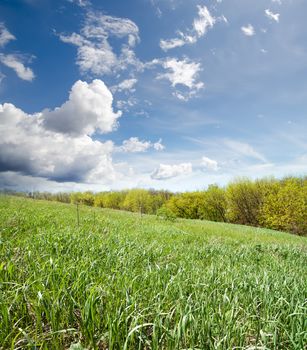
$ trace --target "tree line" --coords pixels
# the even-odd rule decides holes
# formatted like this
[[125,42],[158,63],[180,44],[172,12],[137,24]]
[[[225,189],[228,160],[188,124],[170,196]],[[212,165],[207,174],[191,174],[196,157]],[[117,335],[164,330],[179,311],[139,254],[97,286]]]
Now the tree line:
[[109,191],[97,193],[87,192],[61,193],[33,193],[34,198],[52,200],[68,203],[78,203],[91,206],[124,210],[148,214],[155,214],[167,219],[181,218],[207,220],[219,222],[225,222],[262,227],[285,231],[300,235],[307,235],[307,177],[288,177],[281,179],[269,178],[254,180],[243,178],[237,179],[226,186],[211,185],[205,190],[191,192],[175,193],[167,191],[136,189],[117,191]]

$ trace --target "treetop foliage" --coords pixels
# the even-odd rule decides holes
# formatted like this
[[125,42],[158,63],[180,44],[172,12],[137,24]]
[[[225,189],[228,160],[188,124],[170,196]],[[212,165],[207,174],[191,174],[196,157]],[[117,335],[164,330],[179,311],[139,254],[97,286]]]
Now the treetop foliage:
[[195,219],[234,223],[275,229],[289,232],[300,235],[307,235],[307,177],[288,177],[280,180],[273,178],[268,178],[253,180],[246,178],[239,178],[231,182],[225,187],[220,187],[216,185],[210,185],[207,190],[181,193],[172,193],[168,191],[136,189],[117,191],[109,191],[97,193],[88,192],[60,193],[55,194],[45,193],[34,193],[30,195],[42,199],[84,204],[90,206],[126,210],[143,214],[156,214],[160,217],[169,220],[177,218]]

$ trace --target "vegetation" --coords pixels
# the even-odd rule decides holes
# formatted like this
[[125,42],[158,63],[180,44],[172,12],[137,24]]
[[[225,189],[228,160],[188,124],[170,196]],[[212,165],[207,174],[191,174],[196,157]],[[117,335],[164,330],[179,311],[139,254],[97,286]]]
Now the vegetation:
[[[206,221],[178,219],[174,221],[162,220],[157,217],[78,205],[79,222],[75,205],[6,196],[1,195],[0,203],[0,349],[7,349],[221,349],[305,349],[307,342],[307,243],[306,238],[275,231],[231,224]],[[272,215],[284,209],[270,203],[273,199],[268,195],[260,215],[265,215],[267,208],[274,208]],[[209,197],[212,204],[221,193],[215,188]],[[286,180],[283,186],[297,187],[302,184]],[[277,189],[278,198],[284,199],[288,191]],[[284,222],[292,226],[286,215]]]
[[174,194],[167,191],[161,191],[138,189],[99,193],[95,194],[90,192],[69,194],[61,193],[56,194],[38,193],[32,194],[36,198],[76,203],[105,208],[119,209],[148,214],[156,214],[161,207],[166,208],[179,218],[207,220],[221,222],[227,222],[281,230],[300,235],[307,235],[307,178],[300,178],[290,177],[281,180],[271,179],[265,179],[253,181],[244,178],[238,179],[224,188],[213,185],[209,186],[207,190]]

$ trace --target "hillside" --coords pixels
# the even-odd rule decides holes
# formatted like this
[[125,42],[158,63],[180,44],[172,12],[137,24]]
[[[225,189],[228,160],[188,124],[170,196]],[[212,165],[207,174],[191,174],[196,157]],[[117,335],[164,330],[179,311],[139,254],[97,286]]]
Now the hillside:
[[25,348],[50,349],[86,348],[93,349],[305,349],[307,342],[307,239],[281,232],[244,226],[193,220],[178,219],[174,222],[163,221],[154,216],[80,206],[78,223],[76,206],[14,197],[0,196],[0,349],[21,349]]

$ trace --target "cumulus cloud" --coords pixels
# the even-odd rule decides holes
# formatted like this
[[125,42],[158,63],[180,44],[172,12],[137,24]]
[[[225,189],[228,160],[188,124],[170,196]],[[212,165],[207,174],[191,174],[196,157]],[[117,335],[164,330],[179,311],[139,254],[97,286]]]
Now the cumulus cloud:
[[279,22],[279,20],[280,14],[278,13],[274,14],[273,12],[268,9],[266,9],[265,12],[265,14],[268,18],[277,22]]
[[[81,29],[80,33],[74,33],[67,35],[61,33],[59,37],[62,42],[71,44],[77,47],[77,58],[76,63],[79,67],[81,73],[86,74],[90,73],[95,76],[107,74],[112,74],[121,70],[125,70],[129,67],[139,70],[143,67],[141,62],[137,58],[133,49],[135,45],[139,42],[139,30],[136,24],[132,21],[126,18],[122,18],[104,15],[98,12],[89,12],[86,17],[85,22]],[[116,55],[109,41],[111,37],[120,40],[120,53]]]
[[20,78],[27,81],[32,81],[35,77],[35,76],[31,68],[25,66],[20,56],[12,54],[4,55],[5,54],[0,54],[0,62],[6,66],[14,70],[19,78]]
[[162,151],[165,148],[163,144],[161,139],[153,144],[151,141],[143,141],[138,139],[138,137],[131,137],[130,139],[126,140],[124,140],[122,145],[118,150],[122,152],[132,153],[143,152],[147,151],[148,149],[152,148],[158,151]]
[[16,39],[14,35],[10,33],[3,23],[0,23],[0,46],[2,47],[6,45],[9,42]]
[[219,169],[217,161],[204,156],[202,159],[201,163],[202,167],[208,170],[217,171]]
[[164,73],[160,73],[157,75],[157,79],[165,79],[170,82],[172,87],[177,88],[184,88],[189,91],[177,90],[173,93],[178,98],[183,100],[187,100],[193,96],[201,89],[204,87],[204,83],[198,80],[198,76],[201,69],[201,64],[197,62],[192,61],[186,58],[182,60],[175,58],[167,58],[164,60],[153,60],[151,64],[160,65],[167,71]]
[[121,112],[119,110],[116,114],[112,109],[113,98],[112,94],[106,86],[103,81],[96,79],[89,84],[79,80],[73,86],[69,95],[69,99],[62,106],[50,111],[50,110],[43,111],[41,116],[45,128],[54,131],[74,135],[79,135],[83,134],[90,135],[96,131],[102,133],[108,133],[115,129],[117,125],[117,119],[121,116]]
[[242,31],[244,35],[248,36],[252,36],[255,35],[255,31],[253,26],[250,24],[246,25],[248,26],[243,26],[241,27],[241,31]]
[[[73,87],[68,101],[53,111],[45,111],[31,115],[26,113],[12,104],[6,103],[0,106],[0,173],[12,172],[23,175],[44,178],[60,182],[105,182],[115,180],[116,172],[113,167],[111,155],[114,147],[112,141],[101,142],[90,137],[91,131],[96,130],[106,132],[111,130],[112,123],[107,119],[107,115],[110,111],[110,97],[107,93],[105,85],[101,82],[95,81],[90,84],[78,81]],[[81,119],[81,125],[76,131],[74,117],[79,120],[84,112],[84,119]],[[89,105],[94,110],[93,114],[89,114]],[[84,122],[87,115],[92,124],[88,121]],[[53,117],[56,121],[54,125],[51,121]],[[63,130],[59,127],[63,124]],[[70,124],[68,128],[66,123]]]
[[176,38],[166,40],[162,39],[160,41],[160,46],[162,50],[166,51],[174,48],[183,46],[187,44],[192,44],[198,41],[197,40],[205,35],[209,29],[213,27],[217,19],[211,15],[207,7],[205,6],[197,6],[198,10],[198,16],[194,19],[192,29],[190,29],[185,32],[178,31],[178,37]]
[[161,180],[168,179],[182,175],[187,175],[191,173],[192,173],[192,164],[190,163],[183,163],[179,164],[172,165],[164,164],[160,164],[158,168],[151,174],[151,178],[157,180]]

